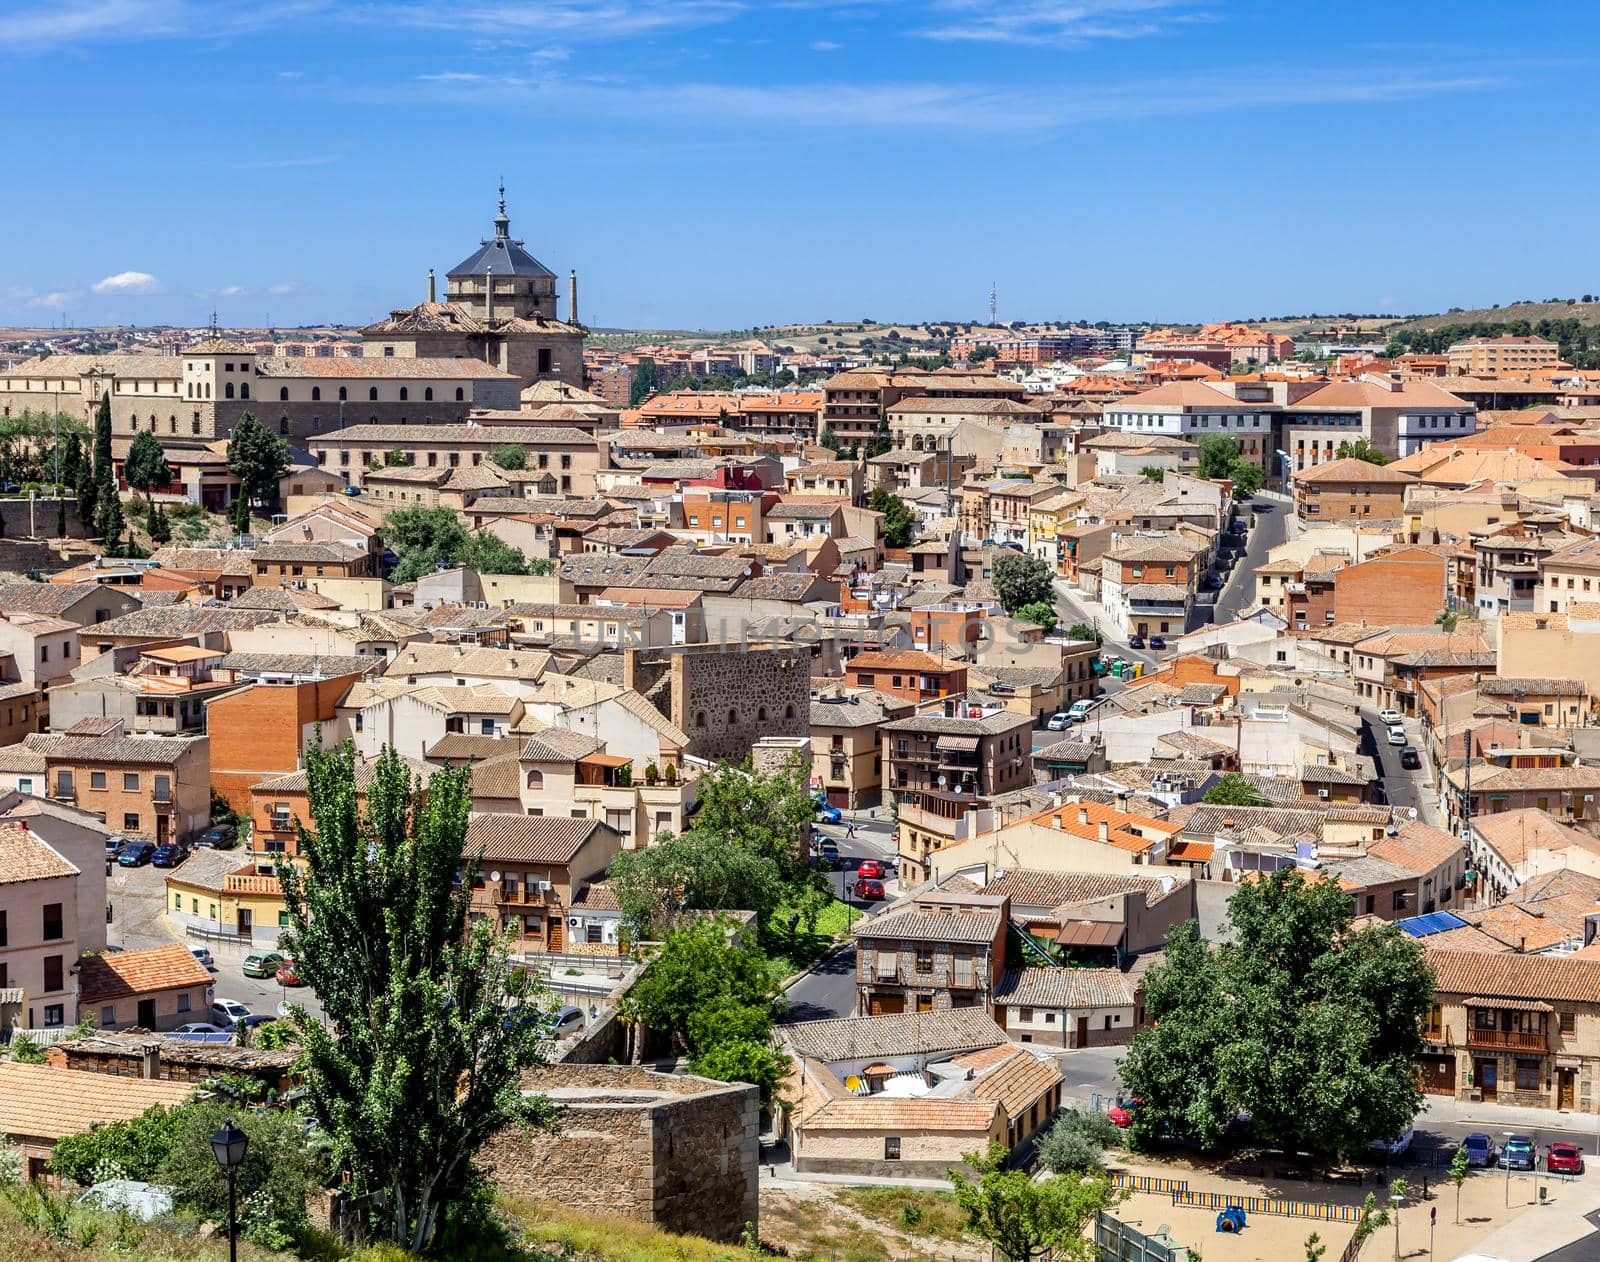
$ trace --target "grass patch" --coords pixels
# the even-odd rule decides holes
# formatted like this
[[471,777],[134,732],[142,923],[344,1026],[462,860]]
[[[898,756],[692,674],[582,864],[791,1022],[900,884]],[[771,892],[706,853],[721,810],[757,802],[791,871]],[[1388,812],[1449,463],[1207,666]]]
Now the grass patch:
[[819,913],[814,930],[808,933],[803,925],[798,925],[792,934],[787,927],[795,910],[783,905],[772,916],[765,946],[776,977],[782,980],[813,963],[823,955],[836,939],[846,935],[848,924],[861,918],[860,913],[853,911],[843,902],[833,898]]
[[964,1243],[972,1239],[968,1232],[966,1215],[959,1207],[953,1194],[948,1192],[895,1187],[861,1187],[840,1189],[840,1199],[864,1216],[892,1228],[920,1236],[956,1243]]
[[524,1242],[563,1246],[580,1255],[609,1262],[749,1262],[750,1254],[740,1247],[718,1244],[701,1238],[664,1232],[622,1216],[589,1210],[578,1212],[545,1202],[505,1199],[501,1204]]

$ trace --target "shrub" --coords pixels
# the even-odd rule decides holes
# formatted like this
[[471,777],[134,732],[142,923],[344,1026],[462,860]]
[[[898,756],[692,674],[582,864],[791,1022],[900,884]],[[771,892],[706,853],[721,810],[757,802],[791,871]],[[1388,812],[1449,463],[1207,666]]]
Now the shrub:
[[1071,1107],[1064,1111],[1045,1133],[1039,1142],[1037,1149],[1040,1160],[1055,1174],[1064,1174],[1092,1169],[1098,1166],[1103,1151],[1118,1141],[1117,1127],[1103,1114],[1091,1108]]

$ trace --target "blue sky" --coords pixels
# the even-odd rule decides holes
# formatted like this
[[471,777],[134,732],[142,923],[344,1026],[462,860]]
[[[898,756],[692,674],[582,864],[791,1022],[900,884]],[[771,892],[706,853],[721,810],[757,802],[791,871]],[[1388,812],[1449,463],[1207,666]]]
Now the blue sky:
[[997,285],[1002,319],[1210,319],[1312,311],[1420,311],[1600,291],[1595,228],[1598,6],[1544,1],[1294,4],[1258,0],[469,0],[391,5],[335,0],[0,0],[0,107],[14,179],[0,203],[0,324],[202,322],[215,307],[223,324],[362,322],[423,296],[425,269],[447,270],[490,230],[496,180],[504,176],[514,232],[559,275],[578,268],[584,319],[598,325],[715,328],[808,319],[976,319]]

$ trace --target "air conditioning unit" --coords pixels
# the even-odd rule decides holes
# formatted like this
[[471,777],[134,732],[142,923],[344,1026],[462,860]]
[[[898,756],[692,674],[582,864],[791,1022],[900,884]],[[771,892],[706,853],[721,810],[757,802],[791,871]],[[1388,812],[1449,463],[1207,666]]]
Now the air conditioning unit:
[[569,917],[567,922],[569,926],[575,928],[580,926],[580,919],[575,916]]
[[1324,788],[1318,790],[1318,798],[1322,800],[1329,800],[1331,796],[1330,790]]
[[1584,794],[1583,801],[1587,803],[1591,803],[1595,801],[1595,794]]
[[538,880],[538,887],[541,892],[549,892],[552,888],[552,884],[549,880]]

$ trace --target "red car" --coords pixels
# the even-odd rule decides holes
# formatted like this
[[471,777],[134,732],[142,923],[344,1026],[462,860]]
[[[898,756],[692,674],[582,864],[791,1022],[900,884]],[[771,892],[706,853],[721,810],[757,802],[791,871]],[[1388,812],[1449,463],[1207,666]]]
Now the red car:
[[1584,1172],[1583,1154],[1575,1144],[1564,1142],[1555,1142],[1550,1145],[1546,1160],[1546,1168],[1549,1173],[1580,1175]]
[[883,879],[886,874],[883,864],[877,860],[865,859],[860,862],[858,869],[859,878],[878,880]]
[[275,978],[280,985],[288,987],[297,987],[304,984],[297,971],[297,964],[293,957],[286,955],[276,971]]
[[880,900],[885,898],[885,890],[882,881],[877,879],[862,879],[855,882],[854,891],[857,900]]
[[1107,1118],[1120,1128],[1126,1128],[1131,1126],[1134,1112],[1144,1103],[1141,1098],[1135,1097],[1128,1100],[1112,1106],[1107,1112]]

